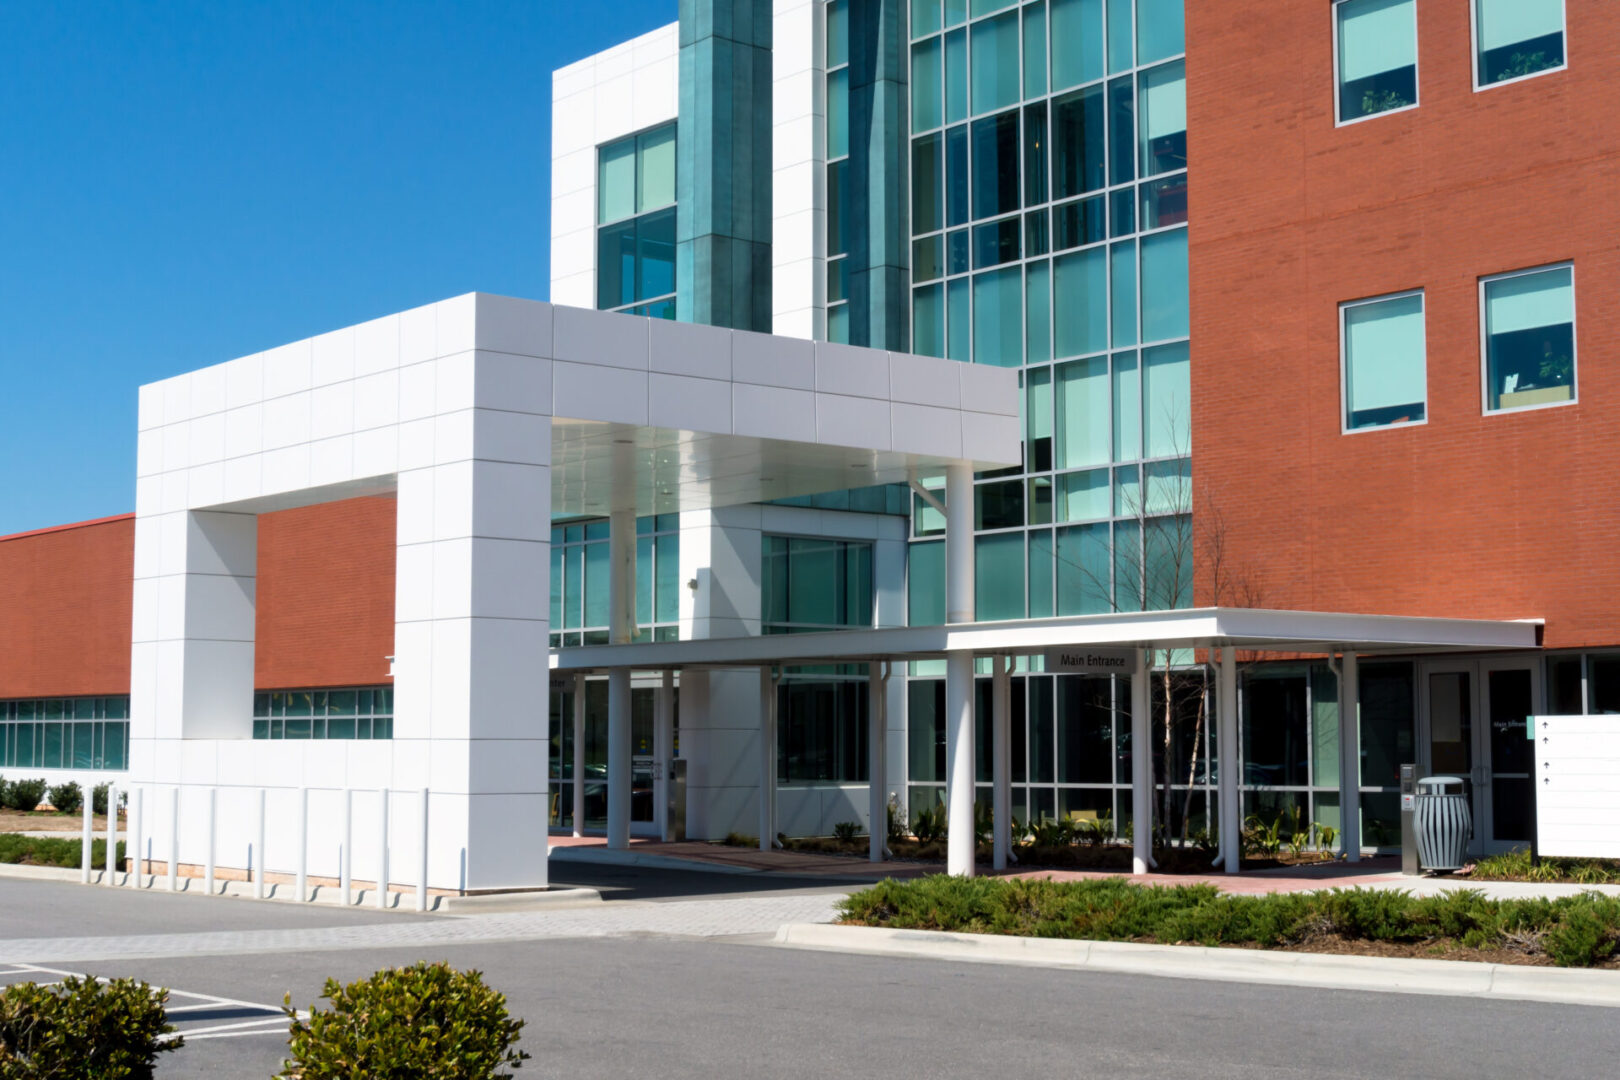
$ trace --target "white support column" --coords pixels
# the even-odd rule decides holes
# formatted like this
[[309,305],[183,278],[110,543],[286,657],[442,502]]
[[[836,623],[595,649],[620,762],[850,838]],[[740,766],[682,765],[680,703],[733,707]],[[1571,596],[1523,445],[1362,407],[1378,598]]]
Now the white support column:
[[1237,874],[1241,867],[1241,835],[1242,829],[1240,791],[1242,771],[1238,732],[1237,699],[1237,683],[1233,647],[1222,647],[1217,672],[1218,826],[1220,839],[1219,846],[1224,873]]
[[1010,782],[1010,675],[1009,658],[996,656],[992,658],[992,688],[993,850],[993,868],[999,872],[1007,869],[1011,849]]
[[776,798],[776,738],[777,716],[777,678],[770,667],[761,667],[760,672],[759,800],[759,846],[761,851],[772,851],[775,844]]
[[582,673],[574,676],[574,690],[572,715],[573,737],[572,836],[584,837],[586,746],[585,724],[586,718],[586,678]]
[[673,838],[669,809],[669,782],[674,754],[674,716],[675,708],[674,671],[666,668],[662,673],[661,683],[656,692],[654,749],[655,763],[654,797],[655,801],[655,819],[658,824],[660,838],[667,842]]
[[[609,675],[608,785],[607,848],[623,850],[629,846],[632,786],[631,673],[630,669],[611,669]],[[609,641],[615,644],[630,643],[634,633],[635,549],[635,516],[633,510],[615,510],[610,516],[609,557]]]
[[342,847],[340,855],[340,903],[345,908],[352,905],[353,841],[353,789],[345,789],[342,793],[343,804],[342,819]]
[[887,794],[886,790],[887,682],[882,673],[882,662],[873,661],[868,663],[868,688],[869,860],[875,863],[884,861],[887,853]]
[[216,875],[216,856],[218,824],[217,817],[217,788],[210,787],[207,791],[206,810],[207,821],[205,863],[205,894],[211,896],[215,895]]
[[[946,656],[947,873],[971,877],[974,872],[974,672],[972,652],[958,651]],[[973,472],[969,464],[961,462],[946,466],[946,617],[948,623],[969,623],[975,620],[975,564]]]
[[428,878],[430,869],[429,856],[429,824],[430,790],[424,786],[419,792],[419,834],[420,852],[418,878],[415,895],[416,911],[421,912],[427,911],[427,900]]
[[1133,874],[1145,874],[1155,866],[1152,854],[1153,805],[1152,730],[1150,706],[1148,655],[1147,649],[1137,649],[1136,663],[1131,685],[1131,724],[1133,839]]
[[298,801],[297,818],[298,835],[294,901],[298,903],[303,903],[309,900],[308,886],[308,787],[299,787],[297,794]]
[[1360,819],[1359,686],[1359,668],[1357,656],[1352,652],[1344,652],[1342,659],[1339,683],[1339,737],[1338,741],[1340,780],[1341,837],[1342,849],[1350,862],[1359,862],[1361,857]]
[[108,790],[105,863],[106,873],[104,884],[113,886],[116,861],[116,851],[118,831],[117,824],[118,797],[119,793],[117,786],[110,783]]
[[[176,786],[170,789],[169,811],[168,875],[168,888],[171,893],[178,892],[179,844],[180,788]],[[262,853],[256,848],[254,860],[262,862]]]
[[81,884],[89,884],[91,879],[93,846],[93,795],[86,791],[82,806],[81,869]]
[[264,857],[267,826],[267,790],[261,787],[257,792],[256,809],[256,834],[254,888],[255,899],[264,899],[267,892],[267,869]]
[[144,818],[144,789],[136,787],[131,790],[128,843],[131,871],[127,874],[125,883],[135,888],[141,888],[144,838],[147,824]]
[[384,909],[388,908],[389,850],[389,820],[390,806],[389,789],[385,787],[379,790],[379,855],[377,882],[375,900],[377,908]]

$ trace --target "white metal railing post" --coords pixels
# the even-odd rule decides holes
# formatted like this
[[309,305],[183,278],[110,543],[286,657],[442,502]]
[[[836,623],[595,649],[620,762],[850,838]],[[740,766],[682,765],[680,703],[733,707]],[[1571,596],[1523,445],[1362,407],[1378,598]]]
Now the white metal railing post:
[[427,911],[427,894],[429,866],[429,789],[425,787],[420,790],[420,869],[416,890],[416,911],[421,912]]
[[265,850],[267,823],[267,790],[261,787],[258,792],[257,802],[254,895],[256,899],[265,899],[267,878],[267,865],[265,861]]
[[386,787],[379,790],[379,841],[380,845],[376,895],[376,907],[383,909],[387,909],[389,866],[388,868],[389,844],[389,791]]
[[217,813],[217,788],[209,787],[207,798],[207,846],[205,854],[205,893],[210,896],[215,894],[216,867]]
[[142,861],[146,823],[144,819],[144,788],[131,788],[131,807],[127,845],[131,852],[131,872],[126,873],[125,884],[138,889],[141,885],[142,875]]
[[168,877],[168,886],[171,893],[178,891],[179,845],[180,789],[178,785],[171,789],[170,814]]
[[82,807],[82,821],[81,883],[89,884],[91,877],[91,868],[93,849],[93,794],[86,792]]
[[302,903],[307,902],[309,898],[307,885],[308,849],[308,787],[300,787],[298,793],[298,852],[296,872],[295,902]]
[[342,827],[342,845],[340,853],[340,881],[341,903],[344,908],[352,904],[352,826],[353,790],[345,788],[343,792]]
[[106,876],[103,884],[112,885],[116,861],[117,829],[117,811],[118,789],[116,784],[109,783],[107,801],[107,817],[105,863]]

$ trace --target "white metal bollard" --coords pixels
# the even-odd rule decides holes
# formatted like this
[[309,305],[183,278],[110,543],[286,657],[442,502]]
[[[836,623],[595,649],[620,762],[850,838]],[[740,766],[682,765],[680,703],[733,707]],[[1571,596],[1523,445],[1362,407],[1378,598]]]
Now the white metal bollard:
[[215,895],[217,819],[217,789],[212,787],[207,790],[207,844],[205,856],[205,894],[211,896]]
[[118,788],[113,784],[109,784],[108,793],[105,865],[106,875],[103,884],[114,885],[114,871],[116,863]]
[[171,893],[178,891],[179,845],[180,789],[177,785],[171,790],[168,877],[168,886]]
[[340,881],[341,903],[344,908],[352,904],[352,826],[353,790],[346,788],[343,792],[342,843],[340,854]]
[[125,884],[137,889],[141,887],[145,836],[147,825],[144,819],[144,789],[134,788],[130,792],[131,806],[128,834],[128,845],[131,856],[131,872],[126,874]]
[[83,812],[81,864],[81,883],[89,884],[91,877],[91,867],[93,848],[93,795],[86,791],[82,808]]
[[376,898],[376,907],[386,909],[388,905],[388,892],[387,885],[389,873],[389,790],[384,788],[379,790],[380,811],[379,818],[379,836],[380,844]]
[[420,871],[416,891],[416,911],[421,912],[427,911],[427,886],[429,866],[429,788],[422,788],[420,794]]
[[255,854],[254,895],[256,899],[264,899],[266,892],[266,878],[265,845],[267,812],[266,814],[267,792],[262,788],[258,790],[257,807],[257,825]]
[[309,898],[307,885],[308,847],[308,787],[301,787],[298,792],[298,857],[297,861],[295,902],[307,902]]

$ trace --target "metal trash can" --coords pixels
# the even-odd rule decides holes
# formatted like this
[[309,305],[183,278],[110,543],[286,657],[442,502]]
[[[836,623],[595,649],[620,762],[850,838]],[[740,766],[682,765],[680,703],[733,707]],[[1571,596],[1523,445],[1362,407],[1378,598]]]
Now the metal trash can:
[[1420,865],[1424,870],[1447,873],[1461,869],[1465,861],[1472,834],[1471,810],[1463,779],[1452,776],[1436,776],[1419,779],[1415,804],[1415,830]]

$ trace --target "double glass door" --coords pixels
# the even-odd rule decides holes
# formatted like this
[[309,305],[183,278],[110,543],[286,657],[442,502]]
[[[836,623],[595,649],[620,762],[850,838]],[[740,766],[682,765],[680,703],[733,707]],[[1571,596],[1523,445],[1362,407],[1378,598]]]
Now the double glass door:
[[1471,798],[1474,832],[1470,853],[1476,855],[1507,850],[1530,841],[1532,746],[1527,735],[1529,719],[1537,710],[1542,696],[1539,662],[1529,658],[1493,658],[1489,659],[1429,661],[1422,664],[1420,680],[1420,776],[1453,776],[1461,778]]

